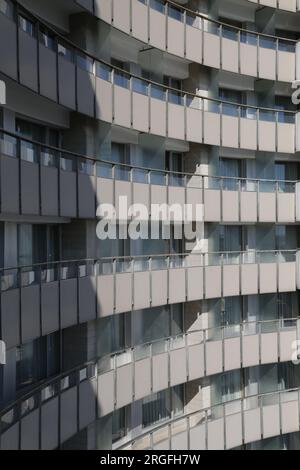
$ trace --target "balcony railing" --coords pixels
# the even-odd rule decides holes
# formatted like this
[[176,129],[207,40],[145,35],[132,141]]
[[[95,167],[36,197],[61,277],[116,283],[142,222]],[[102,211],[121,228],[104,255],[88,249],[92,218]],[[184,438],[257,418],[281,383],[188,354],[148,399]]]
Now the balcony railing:
[[[122,390],[121,378],[118,371],[130,364],[134,366],[132,370],[132,382],[135,386],[135,392],[132,392],[131,401],[142,398],[142,396],[137,396],[138,385],[142,381],[150,384],[149,390],[145,389],[145,396],[153,393],[155,386],[152,375],[148,377],[148,373],[156,368],[154,361],[164,355],[168,355],[168,377],[163,378],[162,383],[174,385],[173,378],[174,358],[171,354],[184,351],[186,366],[183,382],[210,375],[216,372],[211,372],[205,368],[197,374],[190,378],[191,368],[189,362],[193,360],[190,349],[203,345],[202,356],[197,352],[197,362],[209,359],[210,353],[207,348],[208,343],[214,348],[218,348],[219,341],[223,344],[222,348],[225,352],[226,341],[232,338],[240,338],[241,350],[243,350],[243,338],[258,336],[259,348],[261,352],[264,339],[271,333],[277,334],[279,353],[274,362],[287,360],[282,354],[280,346],[281,342],[281,335],[285,332],[295,332],[298,322],[297,318],[284,318],[279,320],[249,322],[221,327],[191,331],[178,336],[164,338],[118,351],[98,358],[36,385],[31,391],[22,395],[14,402],[6,406],[0,413],[0,436],[22,420],[36,411],[41,412],[46,405],[60,397],[61,404],[70,390],[77,389],[77,396],[79,396],[79,389],[89,382],[91,386],[89,392],[92,409],[98,411],[87,420],[83,417],[77,422],[74,434],[107,412],[102,408],[102,395],[109,395],[113,398],[112,402],[113,406],[110,412],[120,407],[120,399],[118,390]],[[62,429],[64,425],[61,407],[59,407],[57,418],[57,436],[63,436]],[[230,406],[226,403],[203,411],[207,419],[215,417],[217,409]],[[113,372],[112,390],[108,390],[101,381],[99,377],[107,377]],[[140,364],[144,365],[143,371],[144,376],[140,377],[137,367]],[[79,416],[80,399],[75,399],[75,406]],[[43,427],[39,433],[47,432],[47,422],[43,421]],[[223,356],[220,372],[225,371],[226,367]],[[147,359],[153,364],[149,369],[145,365]],[[265,363],[263,356],[259,356],[259,363]],[[129,447],[134,447],[137,443],[131,443]],[[45,436],[42,435],[41,444]],[[166,426],[165,422],[162,427]]]

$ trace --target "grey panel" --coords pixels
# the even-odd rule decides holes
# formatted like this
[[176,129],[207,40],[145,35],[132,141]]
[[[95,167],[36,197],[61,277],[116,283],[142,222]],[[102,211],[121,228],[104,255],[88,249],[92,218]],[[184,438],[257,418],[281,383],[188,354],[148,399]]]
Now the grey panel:
[[41,285],[41,306],[42,328],[42,335],[46,335],[59,329],[59,284],[56,280],[56,282],[47,283]]
[[169,301],[172,305],[172,303],[176,303],[185,302],[186,298],[185,272],[185,269],[170,269],[169,272]]
[[167,353],[165,353],[154,356],[152,362],[153,385],[153,392],[155,392],[163,390],[167,388],[168,386],[168,379],[169,381],[168,372],[168,364],[169,362]]
[[1,450],[19,450],[19,423],[16,423],[16,424],[10,427],[7,431],[2,434],[0,439],[1,446]]
[[96,318],[96,296],[95,277],[85,277],[79,279],[79,322],[85,322]]
[[242,418],[241,413],[236,413],[234,414],[226,417],[226,424],[225,422],[226,430],[226,448],[228,449],[236,447],[242,444]]
[[59,423],[58,404],[58,398],[54,398],[42,406],[41,411],[41,450],[51,450],[56,449],[59,443],[58,436]]
[[25,161],[21,161],[21,208],[22,214],[38,215],[40,207],[39,200],[39,168],[37,164]]
[[69,62],[62,57],[58,57],[59,77],[59,103],[71,109],[75,109],[76,105],[75,96],[75,66],[73,63]]
[[120,408],[127,405],[133,401],[133,382],[132,378],[133,372],[133,368],[132,364],[128,364],[117,369],[117,407]]
[[89,116],[94,117],[95,113],[95,76],[83,70],[78,67],[77,70],[77,111]]
[[211,422],[208,422],[208,450],[224,450],[224,421],[223,419],[219,419]]
[[67,217],[76,217],[77,213],[77,199],[76,194],[77,190],[76,179],[76,175],[74,172],[62,171],[60,173],[60,215]]
[[29,341],[40,336],[40,285],[32,285],[34,286],[25,287],[21,289],[21,315],[22,337],[22,342]]
[[109,316],[113,314],[114,302],[114,279],[113,275],[108,275],[104,276],[97,276],[97,309],[99,317]]
[[61,320],[61,328],[66,328],[73,325],[77,324],[77,279],[69,279],[60,281],[60,298]]
[[1,315],[2,335],[2,339],[5,341],[7,349],[9,349],[19,344],[20,342],[20,293],[19,289],[14,289],[6,292],[2,292],[1,297]]
[[58,216],[58,172],[57,168],[53,168],[41,166],[41,209],[42,215],[54,216]]
[[0,175],[1,181],[1,213],[8,213],[19,214],[19,163],[18,159],[10,157],[1,156],[1,171]]
[[40,53],[39,58],[39,67],[40,89],[40,94],[54,101],[57,101],[57,68],[56,55],[51,49],[47,48],[40,43],[39,48]]
[[114,408],[114,371],[109,372],[98,376],[98,416],[104,416],[112,412]]
[[172,445],[172,450],[188,450],[188,437],[187,432],[182,432],[172,436],[172,440],[171,447]]
[[186,349],[178,349],[170,352],[170,382],[171,386],[173,386],[186,382],[187,378],[187,370],[186,353]]
[[78,3],[91,12],[93,12],[93,0],[77,0],[77,4]]
[[151,394],[151,366],[150,359],[148,358],[146,359],[135,362],[135,400],[138,400]]
[[61,443],[65,441],[77,432],[77,389],[78,388],[74,387],[61,394],[61,402],[60,406],[61,416],[61,424],[60,422],[61,430],[61,436],[60,434]]
[[38,91],[38,84],[37,61],[37,40],[28,34],[23,31],[19,29],[19,64],[20,82],[24,85],[34,90],[34,91]]
[[2,72],[15,79],[17,78],[17,32],[16,23],[9,19],[5,15],[1,14],[0,17],[0,58],[1,56],[0,68]]
[[205,424],[201,424],[191,428],[190,433],[190,450],[204,450],[206,449]]
[[21,450],[39,450],[39,409],[36,409],[21,420]]
[[96,379],[92,380],[87,380],[81,383],[79,387],[79,423],[80,429],[83,429],[90,424],[96,419],[96,398],[97,400]]
[[96,215],[96,193],[95,178],[85,175],[79,173],[78,180],[78,205],[79,217],[86,218],[90,218],[94,219]]

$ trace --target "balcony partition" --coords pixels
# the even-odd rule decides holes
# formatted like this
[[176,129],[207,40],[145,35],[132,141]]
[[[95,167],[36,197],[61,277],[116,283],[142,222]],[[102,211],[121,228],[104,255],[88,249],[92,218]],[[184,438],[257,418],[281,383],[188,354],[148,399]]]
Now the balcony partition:
[[[141,345],[109,355],[83,365],[39,385],[0,412],[0,437],[1,449],[51,449],[55,448],[99,418],[156,392],[192,380],[241,367],[290,360],[293,351],[291,345],[297,338],[297,319],[286,319],[263,322],[249,323],[208,330],[191,331],[183,335],[164,339]],[[217,414],[226,407],[226,416],[240,411],[239,407],[224,404],[202,412],[205,419],[200,421],[190,421],[198,425],[210,426],[208,422],[222,417]],[[294,420],[288,406],[283,406],[283,411],[290,412],[285,418],[286,426],[293,426]],[[135,448],[144,441],[138,438],[138,442],[133,443],[126,447]],[[220,437],[217,431],[217,441],[211,441],[215,444]],[[219,420],[214,426],[221,426]],[[194,433],[201,431],[197,428]],[[197,445],[202,445],[201,440]]]
[[263,293],[292,292],[296,290],[296,251],[283,251],[279,252],[261,252],[163,255],[91,260],[70,261],[15,268],[1,269],[1,315],[2,337],[8,349],[17,345],[68,327],[106,316],[168,304],[174,304],[196,300]]

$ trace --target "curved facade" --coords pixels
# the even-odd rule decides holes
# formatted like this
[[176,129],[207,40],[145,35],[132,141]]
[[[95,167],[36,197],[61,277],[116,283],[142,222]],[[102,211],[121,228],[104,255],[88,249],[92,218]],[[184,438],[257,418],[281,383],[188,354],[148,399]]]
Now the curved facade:
[[1,259],[0,360],[0,449],[56,449],[197,450],[214,449],[299,448],[299,403],[300,371],[298,363],[299,307],[299,117],[293,94],[299,75],[297,1],[266,1],[226,0],[177,2],[160,0],[80,0],[56,2],[0,0],[0,157],[0,255]]

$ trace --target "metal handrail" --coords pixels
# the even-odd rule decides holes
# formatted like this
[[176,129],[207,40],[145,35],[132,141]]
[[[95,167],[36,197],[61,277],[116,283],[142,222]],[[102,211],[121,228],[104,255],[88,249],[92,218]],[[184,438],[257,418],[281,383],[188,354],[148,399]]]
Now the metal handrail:
[[194,252],[157,254],[147,255],[132,255],[116,256],[97,258],[91,258],[53,261],[38,263],[34,263],[27,265],[21,265],[9,267],[0,267],[0,272],[12,270],[20,270],[30,268],[40,268],[44,267],[47,269],[52,269],[48,266],[68,265],[75,264],[79,265],[85,263],[85,264],[92,263],[96,265],[98,263],[111,261],[111,262],[120,260],[121,261],[128,260],[132,261],[145,259],[152,260],[154,259],[186,257],[199,256],[206,257],[208,256],[219,255],[222,260],[222,256],[241,255],[258,255],[266,253],[273,253],[274,255],[287,254],[296,254],[298,249],[290,249],[288,250],[260,250],[238,251],[228,251],[206,252]]
[[281,110],[274,108],[261,107],[250,105],[237,103],[225,100],[203,96],[202,95],[170,87],[155,81],[147,79],[122,69],[93,55],[84,49],[78,46],[67,38],[66,38],[54,28],[50,26],[40,17],[34,14],[19,4],[17,0],[11,0],[17,5],[19,10],[24,12],[49,31],[57,38],[61,39],[64,43],[69,45],[73,49],[74,49],[88,57],[94,61],[104,65],[115,71],[116,71],[131,78],[137,79],[148,84],[160,87],[160,88],[183,95],[204,100],[227,105],[234,106],[238,108],[259,110],[267,112],[282,113],[296,115],[296,111],[288,110]]

